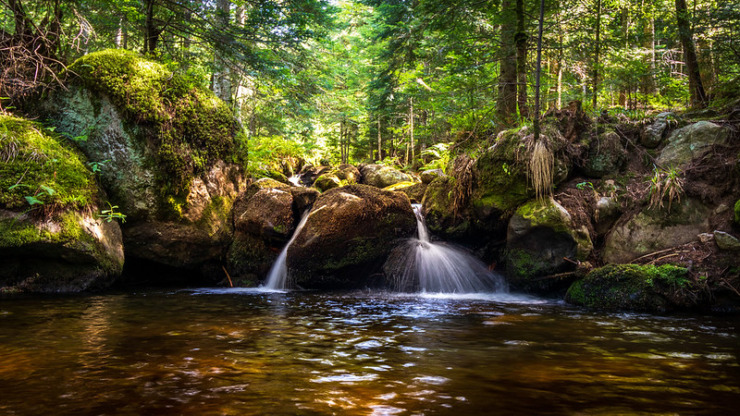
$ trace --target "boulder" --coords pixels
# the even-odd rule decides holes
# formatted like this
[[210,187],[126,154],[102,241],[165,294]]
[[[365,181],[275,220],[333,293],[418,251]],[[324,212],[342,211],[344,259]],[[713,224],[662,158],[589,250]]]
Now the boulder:
[[740,240],[736,237],[728,233],[721,231],[715,230],[713,234],[717,245],[721,250],[732,251],[740,251]]
[[547,282],[534,279],[539,276],[554,274],[572,268],[575,262],[585,260],[594,248],[588,232],[585,228],[576,228],[569,214],[564,207],[551,198],[542,201],[536,200],[530,201],[518,208],[510,220],[507,232],[506,261],[508,278],[512,285],[526,290],[545,290]]
[[445,176],[445,173],[441,170],[443,169],[429,169],[431,170],[426,170],[421,173],[421,179],[422,183],[427,184],[431,183],[436,178]]
[[623,222],[619,222],[606,237],[605,246],[603,253],[604,261],[611,263],[627,263],[643,255],[668,248],[678,246],[696,240],[698,234],[710,231],[708,218],[712,210],[696,199],[685,198],[681,203],[675,204],[669,212],[661,209],[646,209]]
[[623,265],[608,265],[592,271],[582,279],[573,283],[566,293],[566,301],[577,305],[606,310],[621,310],[641,312],[660,313],[672,310],[690,308],[696,305],[700,298],[699,293],[700,289],[693,284],[689,278],[687,269],[671,265],[656,266],[652,265],[642,266],[631,264]]
[[281,249],[290,239],[295,229],[298,218],[313,202],[318,195],[316,189],[289,186],[271,179],[263,178],[251,184],[236,200],[233,207],[234,236],[227,253],[227,268],[234,279],[246,284],[255,284],[265,277]]
[[288,273],[298,286],[306,288],[358,288],[369,284],[368,277],[379,270],[386,258],[395,245],[414,235],[416,228],[416,220],[408,199],[403,193],[391,192],[364,185],[352,185],[329,190],[318,198],[310,212],[303,228],[299,231],[288,250],[287,257]]
[[421,203],[428,185],[421,182],[401,182],[394,185],[389,186],[382,189],[389,191],[402,192],[407,195],[412,203]]
[[[472,224],[474,221],[468,213],[463,217],[462,213],[455,213],[454,208],[454,197],[456,178],[449,176],[440,176],[429,184],[426,189],[422,201],[422,211],[428,228],[431,233],[444,239],[461,240],[469,240],[470,234],[473,230]],[[478,227],[482,230],[486,227]]]
[[582,169],[587,177],[601,178],[605,176],[618,174],[625,164],[627,157],[627,153],[618,134],[613,131],[609,131],[599,135],[597,140],[592,141],[589,146],[587,157]]
[[648,125],[641,131],[640,138],[641,144],[647,148],[653,149],[659,147],[663,142],[665,137],[665,133],[671,119],[675,119],[675,114],[670,112],[664,112],[657,115],[653,123]]
[[84,157],[71,147],[66,139],[52,135],[30,121],[10,116],[0,115],[0,199],[0,292],[75,292],[84,290],[106,288],[121,275],[124,258],[121,233],[117,220],[124,219],[116,209],[100,201],[105,198],[97,186],[93,174],[86,166]]
[[317,189],[321,192],[324,192],[330,189],[336,188],[342,186],[342,182],[334,173],[329,172],[319,176],[315,181],[313,185]]
[[407,174],[406,174],[391,167],[377,164],[368,164],[363,166],[361,170],[362,178],[362,184],[383,188],[402,182],[412,182],[413,178]]
[[704,156],[710,149],[714,145],[722,145],[728,143],[729,135],[729,129],[707,121],[701,121],[674,131],[669,137],[666,145],[662,150],[656,161],[661,165],[667,167],[671,166],[676,167],[683,166],[695,158]]
[[299,174],[300,178],[300,183],[306,186],[312,186],[318,177],[323,174],[331,170],[331,166],[316,166],[308,164],[302,167],[302,169]]
[[[189,240],[174,241],[170,239],[209,235],[213,244],[221,245],[230,226],[229,213],[233,201],[247,184],[241,164],[233,161],[242,157],[235,142],[238,124],[229,107],[206,89],[199,87],[197,82],[181,74],[173,73],[163,65],[125,50],[107,50],[86,55],[71,65],[70,69],[80,76],[70,84],[68,91],[56,91],[44,105],[44,111],[58,131],[73,139],[99,171],[100,181],[113,204],[128,216],[123,232],[125,240],[135,246],[150,244],[163,247],[179,246],[185,253],[201,249],[203,241],[195,241],[192,247],[188,248]],[[167,231],[160,234],[144,232],[147,227]],[[163,257],[161,265],[181,263]],[[145,251],[134,250],[130,255],[132,259]],[[158,263],[157,259],[145,254],[145,258]],[[182,263],[192,265],[193,261],[183,258]],[[139,237],[152,238],[146,241],[138,241]],[[208,260],[217,261],[220,254]],[[215,253],[219,250],[206,250]]]
[[601,235],[606,234],[611,227],[615,224],[621,214],[621,207],[619,202],[616,197],[600,197],[596,203],[596,209],[594,215],[594,224],[596,232]]

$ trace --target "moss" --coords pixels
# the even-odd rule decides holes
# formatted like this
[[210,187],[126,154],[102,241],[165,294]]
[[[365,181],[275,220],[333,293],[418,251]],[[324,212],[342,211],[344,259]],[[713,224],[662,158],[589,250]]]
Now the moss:
[[16,210],[30,208],[26,197],[35,196],[47,209],[72,208],[82,208],[91,205],[97,192],[96,185],[92,174],[84,164],[83,157],[62,140],[57,139],[53,134],[43,131],[40,126],[30,121],[10,116],[0,115],[0,179],[0,207]]
[[740,225],[740,199],[735,203],[734,208],[734,221],[736,225]]
[[151,139],[154,145],[157,162],[161,167],[161,175],[158,179],[162,182],[165,196],[185,196],[195,174],[203,172],[216,160],[235,157],[235,138],[237,127],[236,120],[228,106],[211,92],[199,86],[195,79],[168,70],[164,65],[144,58],[134,52],[123,50],[106,50],[86,55],[70,65],[70,70],[78,74],[83,83],[89,88],[107,95],[116,106],[132,119],[149,127]]
[[0,248],[21,247],[30,244],[42,242],[47,243],[67,243],[74,244],[78,242],[87,243],[94,243],[93,237],[86,233],[79,221],[79,215],[71,211],[60,213],[53,221],[60,226],[56,230],[48,227],[39,226],[24,219],[18,218],[7,218],[0,220]]
[[[687,300],[685,294],[697,290],[689,279],[687,269],[671,265],[660,265],[662,266],[625,264],[626,265],[608,265],[590,272],[586,277],[572,284],[566,295],[566,300],[571,303],[589,307],[611,310],[628,310],[650,312],[662,312],[672,308],[692,306],[691,301]],[[697,297],[689,296],[688,298],[694,299]]]

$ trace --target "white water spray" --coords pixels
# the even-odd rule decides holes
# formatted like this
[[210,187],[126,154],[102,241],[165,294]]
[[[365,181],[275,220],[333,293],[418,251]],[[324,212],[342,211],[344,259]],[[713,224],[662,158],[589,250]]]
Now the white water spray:
[[401,287],[409,285],[408,279],[418,278],[418,285],[421,292],[452,293],[501,292],[507,291],[507,286],[502,276],[489,270],[482,262],[464,251],[442,243],[434,243],[430,241],[429,233],[422,216],[419,204],[412,204],[417,219],[418,239],[411,239],[407,258],[407,264]]
[[286,261],[288,249],[307,222],[308,216],[308,210],[303,215],[297,227],[288,243],[283,248],[275,262],[272,266],[268,275],[265,286],[266,289],[279,290],[287,289],[288,281],[287,265]]

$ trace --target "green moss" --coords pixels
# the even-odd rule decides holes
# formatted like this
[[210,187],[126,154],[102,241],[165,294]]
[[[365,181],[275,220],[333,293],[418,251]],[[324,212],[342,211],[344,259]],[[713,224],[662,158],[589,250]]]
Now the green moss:
[[79,215],[72,211],[68,211],[58,215],[55,221],[59,226],[57,230],[53,231],[49,228],[40,227],[26,220],[19,218],[5,218],[0,221],[0,248],[17,247],[40,242],[47,243],[67,243],[71,244],[84,243],[93,243],[93,237],[86,233],[80,224],[79,219]]
[[35,123],[15,117],[0,115],[0,207],[11,209],[21,209],[30,208],[26,196],[35,196],[45,207],[64,208],[82,208],[90,205],[97,191],[93,175],[84,164],[82,156],[63,141],[44,131]]
[[572,284],[566,295],[566,300],[577,305],[610,310],[628,310],[654,312],[661,312],[676,306],[686,306],[685,293],[695,290],[692,283],[689,279],[687,269],[671,265],[660,265],[662,266],[625,264],[626,265],[608,265],[590,272],[585,278]]
[[734,221],[736,225],[740,225],[740,199],[735,203],[734,208]]
[[520,283],[528,281],[535,276],[536,272],[539,268],[539,262],[536,261],[528,251],[516,249],[507,250],[507,270],[510,272],[510,276],[515,282]]
[[194,175],[202,172],[216,160],[233,158],[236,153],[235,137],[237,128],[236,120],[228,106],[209,91],[200,87],[194,79],[168,70],[164,65],[144,58],[134,52],[123,50],[105,50],[84,56],[73,63],[69,69],[79,75],[83,83],[89,88],[107,95],[113,103],[132,119],[149,127],[150,135],[156,150],[157,163],[161,166],[162,175],[158,179],[162,182],[165,196],[185,196]]

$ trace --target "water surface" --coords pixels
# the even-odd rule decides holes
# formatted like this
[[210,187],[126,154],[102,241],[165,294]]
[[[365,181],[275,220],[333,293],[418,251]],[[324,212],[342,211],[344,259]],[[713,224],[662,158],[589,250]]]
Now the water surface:
[[85,296],[0,300],[0,415],[114,415],[271,415],[602,414],[733,414],[740,403],[738,318],[603,314],[570,307],[557,302],[507,295],[406,295],[361,292],[326,294],[229,289],[202,289]]

